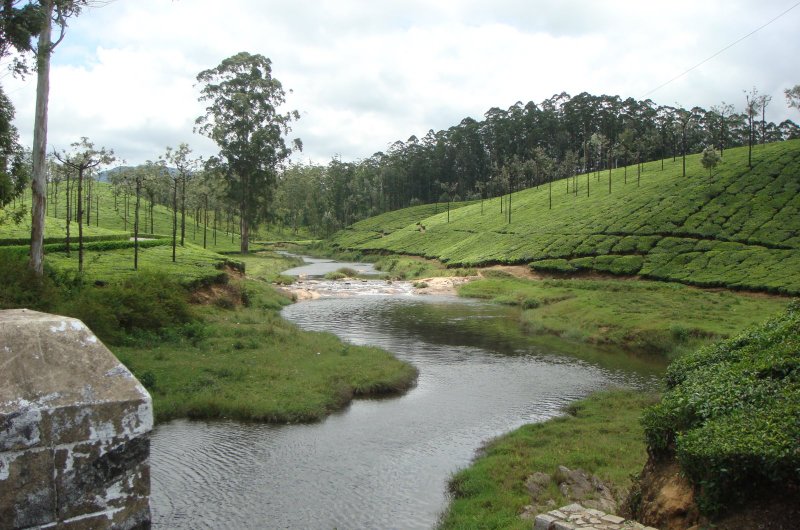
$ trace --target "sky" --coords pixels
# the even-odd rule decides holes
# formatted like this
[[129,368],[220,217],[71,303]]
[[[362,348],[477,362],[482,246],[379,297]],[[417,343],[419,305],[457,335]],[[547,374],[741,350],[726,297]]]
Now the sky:
[[[198,101],[196,74],[243,50],[271,58],[274,75],[287,91],[285,110],[299,110],[301,117],[287,138],[301,138],[305,148],[291,157],[296,162],[325,164],[334,156],[348,161],[365,158],[397,141],[450,127],[468,116],[480,121],[490,107],[508,108],[518,102],[539,102],[559,92],[603,94],[652,99],[656,104],[711,107],[726,101],[742,111],[745,91],[754,88],[773,97],[766,118],[776,122],[789,118],[800,123],[800,113],[786,106],[783,90],[800,83],[800,7],[797,0],[549,0],[291,0],[117,0],[89,9],[70,22],[66,36],[52,57],[48,150],[64,149],[83,136],[114,151],[128,166],[159,158],[167,147],[187,142],[197,156],[208,157],[218,152],[213,142],[193,132],[194,121],[205,109]],[[31,145],[36,83],[35,75],[20,80],[3,71],[0,82],[16,108],[16,123],[23,145]],[[775,21],[686,74],[681,74],[788,10]]]

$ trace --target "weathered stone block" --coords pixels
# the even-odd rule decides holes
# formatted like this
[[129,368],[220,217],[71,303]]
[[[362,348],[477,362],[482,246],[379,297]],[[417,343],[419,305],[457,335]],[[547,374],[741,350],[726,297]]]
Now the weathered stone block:
[[24,310],[0,311],[0,414],[0,530],[33,526],[65,528],[143,528],[149,526],[149,433],[152,428],[152,406],[150,396],[132,375],[79,320]]
[[55,491],[53,482],[42,478],[52,476],[53,464],[53,453],[48,449],[0,453],[0,528],[21,528],[43,524],[52,521],[51,512],[55,503]]

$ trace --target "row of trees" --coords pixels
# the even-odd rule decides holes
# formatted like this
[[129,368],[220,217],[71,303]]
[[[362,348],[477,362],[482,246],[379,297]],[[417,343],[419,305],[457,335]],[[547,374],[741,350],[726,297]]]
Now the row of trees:
[[278,188],[278,203],[274,212],[277,221],[293,228],[307,226],[316,234],[325,235],[360,219],[386,211],[420,203],[443,202],[455,199],[476,199],[499,196],[514,190],[546,183],[551,179],[659,159],[674,158],[712,146],[723,156],[726,148],[800,137],[800,128],[790,120],[777,124],[765,120],[765,113],[771,99],[754,89],[745,93],[740,113],[732,104],[724,103],[709,108],[656,105],[653,101],[583,93],[573,97],[563,92],[539,103],[518,103],[507,109],[493,108],[486,112],[482,121],[466,118],[457,125],[437,132],[431,130],[421,139],[415,136],[393,143],[386,152],[379,152],[364,160],[348,163],[335,158],[328,165],[294,166],[283,173]]

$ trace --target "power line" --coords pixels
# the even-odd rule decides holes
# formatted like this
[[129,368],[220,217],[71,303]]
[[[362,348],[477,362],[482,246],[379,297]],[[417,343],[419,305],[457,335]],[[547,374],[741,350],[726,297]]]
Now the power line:
[[751,36],[767,26],[771,24],[791,11],[800,5],[800,2],[798,2],[764,24],[747,34],[726,46],[712,55],[669,80],[644,94],[641,99],[643,99],[647,96],[680,78],[721,54],[735,45]]

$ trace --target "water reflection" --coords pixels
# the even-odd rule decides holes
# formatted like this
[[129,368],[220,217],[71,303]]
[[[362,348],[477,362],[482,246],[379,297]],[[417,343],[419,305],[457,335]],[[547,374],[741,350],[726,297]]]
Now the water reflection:
[[348,409],[317,424],[277,426],[223,422],[176,421],[159,427],[153,435],[153,503],[156,526],[167,528],[431,528],[445,505],[446,480],[453,472],[467,464],[485,440],[526,423],[550,418],[568,403],[606,385],[650,385],[654,371],[631,366],[611,367],[541,348],[521,335],[512,309],[445,297],[401,297],[357,296],[341,299],[329,298],[295,304],[284,309],[284,316],[305,329],[331,331],[349,342],[382,346],[421,369],[418,385],[402,398],[357,401]]

